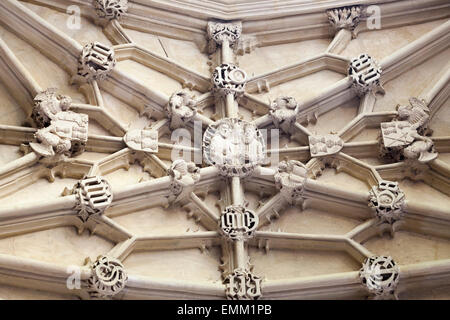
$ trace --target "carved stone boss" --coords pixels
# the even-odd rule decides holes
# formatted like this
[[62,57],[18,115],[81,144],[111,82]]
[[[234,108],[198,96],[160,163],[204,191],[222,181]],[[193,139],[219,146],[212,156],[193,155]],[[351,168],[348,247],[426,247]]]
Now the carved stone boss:
[[300,109],[300,107],[295,98],[291,97],[284,96],[278,98],[271,103],[269,112],[272,118],[274,125],[282,130],[286,133],[291,133],[293,129],[294,125],[296,121],[296,117]]
[[236,269],[224,279],[224,283],[226,287],[226,293],[227,299],[232,300],[258,300],[261,296],[261,285],[262,279],[258,276],[257,276],[246,270]]
[[203,141],[203,150],[206,163],[216,166],[220,171],[221,175],[230,177],[233,176],[245,177],[252,173],[255,167],[261,164],[265,159],[265,142],[261,133],[256,126],[248,122],[233,118],[226,118],[216,122],[208,127],[204,134]]
[[242,206],[238,205],[233,205],[225,208],[225,209],[222,213],[219,224],[221,233],[229,239],[232,240],[246,240],[253,237],[255,231],[259,223],[259,219],[257,215],[252,211]]
[[123,264],[117,259],[105,256],[100,256],[91,266],[92,275],[88,280],[88,292],[92,298],[98,298],[107,299],[113,297],[123,290],[128,279],[127,273],[125,272]]
[[309,140],[310,150],[311,157],[318,157],[332,155],[338,153],[343,147],[344,143],[342,139],[338,135],[332,134],[328,134],[322,135],[309,136]]
[[374,256],[366,259],[359,273],[361,281],[369,293],[373,294],[375,299],[385,299],[396,298],[396,292],[395,292],[399,279],[399,268],[391,257],[379,256]]
[[170,192],[169,201],[177,201],[185,199],[193,190],[195,185],[200,179],[200,171],[193,162],[187,162],[182,159],[178,159],[173,162],[168,172],[171,179]]
[[240,69],[235,65],[230,63],[226,63],[219,66],[215,68],[212,77],[213,91],[220,96],[225,96],[232,93],[235,97],[241,96],[244,92],[245,85],[247,80],[247,76],[244,70]]
[[336,32],[342,29],[346,29],[352,32],[356,28],[360,21],[361,15],[361,6],[353,6],[351,7],[346,7],[338,8],[330,10],[327,10],[328,19],[333,28]]
[[170,98],[166,108],[167,114],[171,121],[170,126],[171,129],[176,129],[184,126],[194,118],[197,112],[196,101],[188,93],[183,91],[180,91],[173,94]]
[[362,54],[357,57],[351,60],[348,70],[348,74],[351,78],[353,82],[353,88],[356,92],[358,96],[362,97],[369,92],[378,93],[376,92],[384,93],[384,90],[380,84],[380,80],[382,71],[377,62],[367,54]]
[[217,47],[220,46],[225,42],[231,47],[235,47],[239,40],[241,36],[242,30],[242,23],[240,22],[225,23],[221,22],[209,21],[207,27],[208,50],[211,53],[217,50]]
[[307,169],[305,165],[299,161],[293,160],[287,161],[281,161],[278,166],[278,170],[274,177],[276,185],[284,199],[290,204],[295,205],[303,201],[303,197],[304,187],[306,183],[307,175]]
[[369,206],[373,208],[376,216],[380,221],[385,222],[392,224],[397,221],[401,219],[404,215],[405,199],[405,195],[400,189],[397,182],[387,181],[381,181],[378,186],[373,186],[369,193]]
[[78,212],[79,218],[85,223],[89,218],[103,214],[106,209],[111,205],[113,197],[111,187],[107,181],[102,176],[93,176],[91,177],[86,177],[79,181],[73,188],[72,193],[76,195],[77,201],[76,209]]
[[78,62],[78,71],[77,73],[78,79],[87,82],[91,80],[105,80],[116,64],[115,56],[113,48],[109,47],[98,42],[94,42],[88,44],[84,46]]
[[128,7],[128,0],[94,0],[93,2],[96,13],[99,18],[109,20],[117,19],[125,15],[127,11]]
[[143,130],[130,130],[124,135],[123,139],[126,145],[131,149],[136,151],[140,151],[154,153],[158,153],[158,132],[155,130],[141,129]]

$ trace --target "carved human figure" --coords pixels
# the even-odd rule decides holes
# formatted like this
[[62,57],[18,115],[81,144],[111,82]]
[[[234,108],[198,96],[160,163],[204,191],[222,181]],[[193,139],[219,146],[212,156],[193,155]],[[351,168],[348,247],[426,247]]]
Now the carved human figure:
[[275,179],[276,187],[280,190],[281,194],[288,203],[294,205],[302,201],[304,186],[306,183],[307,175],[308,171],[305,165],[299,161],[295,160],[289,160],[287,161],[281,161],[278,165],[278,170],[274,177]]
[[273,122],[276,127],[282,129],[286,133],[291,133],[294,125],[296,121],[296,117],[298,113],[300,108],[294,97],[290,97],[284,96],[278,98],[271,103],[270,108],[270,114],[272,118]]
[[30,143],[30,148],[40,156],[51,157],[56,155],[73,156],[77,155],[83,152],[87,141],[88,123],[88,116],[84,114],[80,114],[69,111],[63,111],[56,114],[54,119],[51,122],[50,126],[40,129],[34,134],[38,143]]
[[168,173],[172,180],[170,188],[171,192],[170,198],[172,201],[176,200],[180,200],[184,198],[192,191],[194,186],[200,179],[200,171],[193,162],[187,162],[183,159],[179,159],[174,161],[168,171]]
[[360,21],[361,15],[361,6],[353,6],[351,7],[346,7],[338,8],[330,10],[327,10],[328,19],[332,26],[335,31],[338,31],[342,29],[346,29],[352,31],[356,28]]
[[434,148],[434,144],[431,138],[419,135],[416,131],[412,134],[415,139],[414,142],[407,147],[403,149],[403,155],[405,159],[410,160],[416,160],[422,163],[426,163],[431,161],[437,158],[438,154]]
[[180,91],[173,94],[170,98],[166,109],[168,116],[171,120],[170,125],[171,129],[176,129],[183,126],[187,123],[193,119],[197,112],[196,105],[196,101],[188,93],[183,91]]
[[391,257],[381,256],[374,256],[366,259],[362,267],[359,272],[360,278],[362,283],[370,294],[372,294],[374,299],[388,299],[397,298],[396,294],[396,290],[399,280],[399,268]]
[[411,126],[411,128],[416,130],[420,135],[424,135],[427,131],[427,127],[430,116],[430,111],[424,99],[420,100],[417,98],[413,97],[409,99],[409,105],[403,105],[405,106],[398,105],[397,108],[398,116],[398,120],[403,121],[407,121]]
[[230,137],[233,131],[230,123],[226,122],[221,122],[217,128],[217,133],[211,138],[210,147],[210,152],[211,158],[215,164],[220,164],[231,163],[230,158],[233,152],[233,146]]
[[41,128],[49,126],[51,122],[51,120],[55,119],[57,113],[62,111],[66,111],[70,108],[72,101],[70,97],[62,95],[57,95],[57,88],[51,88],[39,93],[34,99],[34,103],[33,110],[31,116],[38,128]]
[[95,298],[105,299],[112,298],[124,289],[128,279],[128,276],[122,263],[118,259],[106,256],[99,256],[95,262],[91,266],[91,276],[88,280],[88,291],[92,299]]
[[257,133],[254,125],[248,124],[244,124],[243,140],[243,144],[241,144],[244,149],[241,154],[245,156],[244,161],[246,163],[256,163],[264,160],[261,158],[264,152],[262,144],[257,138]]

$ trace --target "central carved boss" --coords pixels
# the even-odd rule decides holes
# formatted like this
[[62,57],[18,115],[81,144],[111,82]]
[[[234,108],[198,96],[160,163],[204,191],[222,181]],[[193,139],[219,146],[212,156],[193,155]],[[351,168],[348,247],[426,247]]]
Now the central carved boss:
[[237,119],[232,119],[226,118],[216,122],[208,127],[203,138],[203,148],[205,161],[209,164],[217,166],[219,168],[221,175],[232,177],[233,176],[245,177],[250,174],[256,166],[262,164],[265,158],[265,142],[261,133],[256,126],[248,122]]

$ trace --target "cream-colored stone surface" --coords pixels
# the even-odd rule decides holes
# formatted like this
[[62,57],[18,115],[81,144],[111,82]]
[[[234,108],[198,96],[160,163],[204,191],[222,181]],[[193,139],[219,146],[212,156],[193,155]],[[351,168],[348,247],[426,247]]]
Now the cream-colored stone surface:
[[186,212],[177,208],[171,208],[153,207],[147,209],[135,212],[125,215],[113,218],[113,220],[123,226],[128,230],[133,233],[140,236],[156,236],[175,235],[183,233],[187,233],[191,234],[198,231],[207,231],[204,227],[200,225],[193,220],[188,218]]
[[78,298],[74,296],[49,292],[48,291],[34,290],[5,285],[0,285],[0,299],[11,300],[68,300],[72,299],[77,300]]
[[98,41],[106,45],[111,45],[111,42],[104,34],[101,27],[96,25],[91,21],[84,17],[80,16],[80,27],[78,28],[73,26],[73,19],[71,19],[71,15],[41,6],[26,2],[21,3],[49,23],[53,25],[63,32],[83,45],[93,41]]
[[292,96],[300,103],[312,98],[316,96],[326,89],[329,86],[344,78],[344,75],[328,70],[323,70],[298,79],[292,80],[277,86],[271,88],[269,92],[254,95],[264,102],[269,103],[280,96]]
[[334,234],[341,235],[348,232],[362,222],[360,221],[340,216],[331,212],[324,212],[316,209],[308,208],[302,211],[299,208],[291,207],[282,212],[280,218],[276,220],[269,225],[263,227],[261,230],[270,231],[278,231],[294,233],[313,234]]
[[388,82],[382,85],[387,93],[383,96],[380,96],[377,100],[373,111],[388,111],[396,110],[396,106],[399,104],[408,104],[408,100],[410,97],[419,96],[430,86],[443,76],[449,65],[450,49],[446,49],[433,57]]
[[79,236],[75,227],[61,227],[53,229],[41,231],[3,239],[0,239],[0,253],[38,260],[64,266],[75,265],[80,266],[84,265],[85,258],[89,257],[94,261],[98,255],[106,253],[113,247],[113,243],[95,235],[90,235],[87,230]]
[[[450,197],[446,195],[426,184],[422,182],[418,181],[413,181],[409,179],[405,179],[400,181],[399,182],[399,187],[403,190],[405,194],[407,199],[411,199],[413,201],[428,203],[438,203],[444,208],[450,208]],[[450,209],[448,213],[450,216]]]
[[13,97],[9,94],[7,90],[0,81],[0,100],[2,104],[2,109],[0,112],[0,124],[21,126],[26,118],[26,113],[24,109],[20,107]]
[[10,145],[0,145],[0,165],[7,164],[7,163],[12,161],[21,157],[22,155],[19,151],[19,147]]
[[363,244],[376,255],[390,255],[398,264],[402,265],[450,258],[450,241],[447,239],[441,239],[403,231],[395,232],[395,236],[391,239],[389,236],[377,237],[372,238]]
[[[221,277],[218,267],[220,263],[220,248],[212,247],[203,253],[198,249],[160,251],[144,252],[137,252],[130,255],[124,262],[125,267],[130,273],[134,273],[153,278],[169,279],[190,281],[209,282],[219,282]],[[179,266],[185,266],[182,268]]]
[[277,45],[257,48],[249,54],[246,54],[238,58],[240,67],[245,70],[249,77],[256,76],[268,72],[303,61],[309,58],[323,53],[327,48],[329,44],[329,39],[317,39],[313,40]]
[[101,170],[104,176],[114,189],[115,186],[119,187],[125,185],[134,184],[138,183],[142,181],[146,181],[151,179],[150,175],[146,172],[144,172],[143,167],[137,164],[131,164],[129,169],[121,168],[114,171],[108,173]]
[[338,186],[344,190],[362,191],[369,190],[370,186],[364,181],[359,180],[347,173],[343,172],[337,173],[335,169],[331,168],[325,168],[322,173],[322,175],[317,178],[318,181],[323,182],[329,183],[335,186]]
[[262,250],[250,248],[249,253],[251,260],[254,265],[254,274],[262,275],[268,280],[272,280],[314,276],[324,274],[345,272],[358,270],[361,266],[358,262],[344,252],[329,251],[291,250],[284,250],[272,249],[267,254]]
[[438,20],[416,25],[412,25],[389,29],[383,29],[383,22],[381,19],[381,30],[372,30],[360,33],[356,39],[352,40],[345,50],[341,54],[349,58],[353,58],[361,53],[367,53],[372,57],[379,61],[388,56],[397,50],[407,45],[438,26],[444,23],[447,20]]

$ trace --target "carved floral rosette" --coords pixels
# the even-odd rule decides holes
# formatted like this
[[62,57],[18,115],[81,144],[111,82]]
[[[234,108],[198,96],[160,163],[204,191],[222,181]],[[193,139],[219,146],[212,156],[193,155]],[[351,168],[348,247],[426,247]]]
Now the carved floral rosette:
[[91,265],[91,269],[92,273],[90,278],[88,280],[88,292],[92,298],[108,299],[113,297],[123,290],[126,284],[128,277],[123,265],[119,260],[111,257],[103,256],[99,256],[97,260]]
[[294,205],[302,201],[303,197],[304,187],[306,183],[307,179],[307,175],[308,171],[305,165],[299,161],[293,160],[283,161],[279,163],[277,172],[274,177],[276,185],[284,199],[290,204]]
[[399,281],[399,270],[397,265],[391,257],[381,256],[375,256],[367,258],[364,262],[363,265],[359,272],[359,275],[362,283],[370,294],[374,295],[374,299],[390,299],[397,296],[396,295],[395,291]]
[[126,14],[128,7],[128,0],[93,0],[94,7],[96,13],[99,18],[109,20],[118,19]]
[[31,116],[38,128],[43,128],[48,126],[51,124],[51,120],[55,118],[56,114],[62,111],[66,111],[70,108],[72,101],[70,97],[62,95],[57,95],[57,88],[48,88],[48,89],[36,95],[34,99],[34,104]]
[[296,121],[296,117],[299,111],[299,106],[297,102],[294,97],[282,96],[284,97],[279,97],[271,103],[269,112],[272,118],[274,125],[278,128],[282,129],[286,133],[292,132],[294,125]]
[[262,280],[260,276],[255,275],[249,271],[241,269],[236,269],[225,278],[224,283],[226,287],[226,296],[228,300],[256,300],[262,297],[261,286]]
[[361,54],[357,57],[352,59],[349,65],[348,74],[352,80],[353,84],[353,88],[360,97],[364,96],[366,93],[371,92],[375,93],[378,92],[385,93],[381,85],[380,80],[382,71],[377,62],[371,57],[367,54]]
[[240,69],[236,65],[229,63],[223,64],[215,68],[212,77],[213,90],[221,96],[225,96],[232,93],[235,97],[240,96],[244,93],[245,85],[247,80],[247,76],[244,70]]
[[216,50],[218,46],[222,45],[225,40],[231,47],[235,47],[239,40],[241,36],[242,30],[242,24],[239,20],[239,22],[224,23],[224,22],[209,21],[207,27],[207,38],[209,42],[209,47],[208,51],[212,54]]
[[170,191],[170,195],[169,197],[170,201],[179,200],[183,198],[192,191],[195,185],[200,179],[200,171],[198,167],[192,162],[187,162],[183,159],[178,159],[173,162],[168,171],[169,176],[171,177]]
[[221,215],[219,223],[219,227],[222,234],[230,240],[234,241],[237,240],[247,240],[254,236],[254,232],[258,226],[259,220],[258,216],[252,211],[246,208],[241,205],[232,205],[225,208]]
[[338,31],[342,29],[346,29],[352,31],[356,28],[360,21],[361,15],[362,17],[361,10],[361,6],[353,6],[351,7],[345,7],[332,9],[327,11],[328,19],[334,30]]
[[369,206],[373,208],[376,216],[380,221],[389,223],[391,224],[401,219],[404,215],[405,199],[405,195],[400,189],[397,182],[387,181],[381,181],[378,186],[374,186],[369,192]]
[[170,127],[173,129],[178,129],[176,128],[182,127],[193,119],[197,113],[196,102],[187,92],[182,91],[178,91],[171,95],[168,103],[166,108],[167,114],[171,121]]
[[93,42],[84,46],[81,54],[78,61],[78,70],[77,74],[79,78],[83,79],[84,81],[99,80],[105,80],[116,64],[114,49],[98,42]]
[[263,163],[265,159],[266,149],[264,138],[256,126],[248,122],[233,118],[226,118],[215,122],[208,127],[205,132],[203,138],[203,151],[205,162],[210,165],[214,165],[218,168],[221,175],[231,177],[235,176],[244,177],[250,175],[257,166]]

